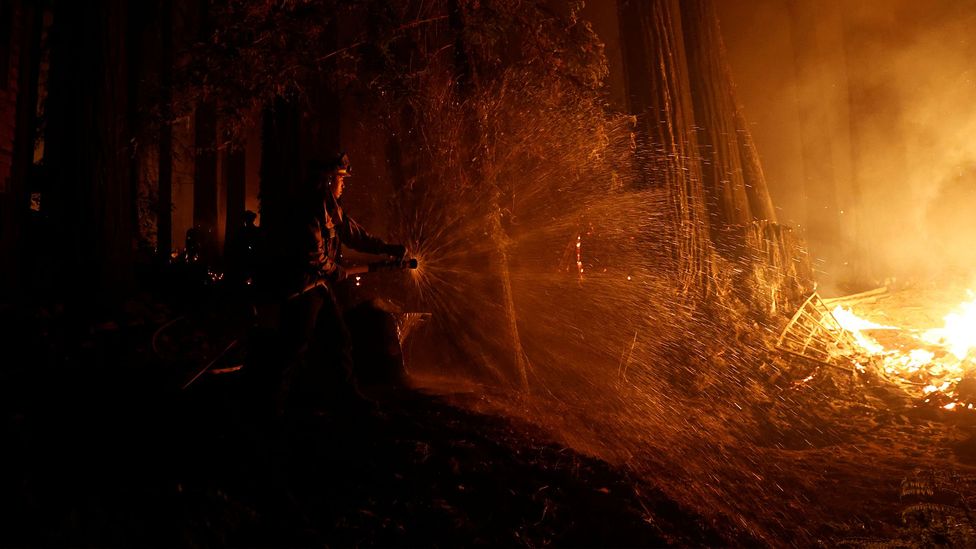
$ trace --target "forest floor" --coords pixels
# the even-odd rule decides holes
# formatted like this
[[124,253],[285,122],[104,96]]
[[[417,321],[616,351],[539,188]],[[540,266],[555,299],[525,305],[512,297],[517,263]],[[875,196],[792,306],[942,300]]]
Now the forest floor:
[[[0,471],[0,546],[427,546],[613,546],[722,545],[724,539],[697,516],[647,486],[638,499],[636,487],[643,484],[623,470],[559,445],[527,423],[469,411],[444,399],[408,389],[384,392],[378,413],[354,414],[333,410],[323,416],[289,420],[255,413],[240,401],[234,374],[207,376],[184,391],[149,353],[149,341],[157,325],[142,313],[79,328],[62,318],[56,308],[4,308],[1,317],[6,357],[0,373],[1,435],[7,457]],[[475,397],[461,394],[452,398],[456,402]]]
[[[976,412],[924,406],[888,384],[810,366],[780,362],[782,397],[746,405],[741,414],[750,434],[736,443],[743,454],[749,453],[756,469],[733,473],[759,478],[760,491],[732,484],[723,487],[729,506],[714,513],[683,491],[669,488],[668,470],[649,474],[627,464],[578,451],[558,433],[519,419],[472,391],[440,395],[403,389],[382,394],[380,413],[356,415],[334,411],[320,417],[288,421],[254,413],[241,403],[233,374],[206,377],[186,390],[150,351],[151,336],[168,315],[162,306],[146,301],[118,318],[91,323],[67,320],[57,307],[4,307],[0,319],[5,358],[0,373],[0,407],[6,462],[0,469],[0,545],[195,546],[643,546],[837,546],[874,547],[973,546],[976,542]],[[748,519],[731,529],[737,512]],[[663,456],[659,461],[681,461],[684,456]]]

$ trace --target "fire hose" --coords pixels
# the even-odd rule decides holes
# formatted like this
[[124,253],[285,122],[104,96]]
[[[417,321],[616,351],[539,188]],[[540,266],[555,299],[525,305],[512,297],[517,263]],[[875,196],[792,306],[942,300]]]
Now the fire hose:
[[[351,276],[368,273],[404,270],[414,270],[418,268],[418,260],[414,258],[407,259],[382,261],[368,263],[365,265],[353,266],[343,269],[346,276]],[[328,284],[325,279],[319,279],[312,283],[307,285],[300,291],[290,295],[288,299],[294,299],[315,288],[324,287]]]

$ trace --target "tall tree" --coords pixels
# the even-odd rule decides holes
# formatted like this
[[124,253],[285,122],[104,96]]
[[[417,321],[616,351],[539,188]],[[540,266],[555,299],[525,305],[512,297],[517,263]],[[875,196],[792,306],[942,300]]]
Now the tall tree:
[[735,126],[745,186],[754,220],[766,220],[770,222],[777,222],[777,217],[760,157],[745,116],[740,107],[735,114]]
[[687,53],[696,127],[701,128],[697,136],[701,154],[704,185],[709,197],[710,220],[713,230],[713,238],[720,242],[726,233],[725,228],[731,225],[741,226],[752,222],[754,218],[750,204],[742,161],[736,116],[738,110],[720,31],[712,2],[705,0],[687,0],[681,3],[682,20]]
[[301,181],[300,132],[301,111],[295,101],[282,98],[274,101],[264,109],[261,140],[262,146],[260,177],[261,219],[265,228],[273,233],[286,221],[283,217],[287,215],[287,202],[291,196],[295,195]]
[[[0,260],[5,263],[0,288],[16,290],[20,287],[23,263],[22,259],[27,217],[30,201],[28,181],[33,159],[38,93],[38,78],[40,66],[43,10],[36,2],[19,2],[20,13],[17,21],[18,37],[17,44],[18,58],[16,83],[8,82],[8,86],[16,90],[16,100],[13,123],[14,135],[11,160],[11,169],[5,195],[0,192],[0,218]],[[8,24],[15,24],[12,17]]]
[[157,250],[161,258],[167,260],[173,248],[172,237],[173,228],[172,221],[173,144],[172,111],[173,63],[173,8],[171,2],[163,1],[158,3],[159,13],[159,22],[158,26],[160,50],[159,73],[160,95],[159,93],[160,115],[158,170],[158,185],[156,215],[157,219]]
[[711,245],[708,232],[706,200],[694,126],[694,111],[685,42],[682,31],[681,4],[678,0],[621,0],[618,5],[624,54],[624,68],[630,112],[638,117],[642,161],[646,168],[647,185],[661,185],[669,195],[672,234],[667,236],[674,244],[673,253],[680,263],[681,283],[686,290],[706,289],[710,269]]
[[[204,76],[204,85],[196,100],[194,111],[194,149],[193,226],[198,230],[203,241],[201,246],[206,262],[215,262],[218,257],[218,159],[218,110],[217,99],[210,93]],[[210,40],[214,25],[209,2],[200,2],[196,22],[199,39],[204,42]]]
[[225,226],[225,245],[240,228],[245,210],[246,192],[246,164],[244,143],[229,147],[224,156],[222,166],[226,193]]
[[203,254],[207,261],[214,261],[217,255],[218,186],[217,145],[217,113],[215,103],[211,100],[198,103],[194,116],[194,144],[195,148],[194,159],[193,224],[201,233]]
[[51,179],[53,207],[59,241],[55,244],[62,262],[60,282],[78,298],[118,297],[131,281],[133,229],[131,210],[136,206],[128,178],[129,133],[127,123],[126,33],[127,3],[120,0],[102,0],[86,3],[61,0],[54,3],[49,91],[46,113],[48,118],[45,160]]
[[735,293],[755,311],[764,314],[790,308],[806,297],[810,272],[804,255],[790,229],[778,225],[761,164],[749,129],[737,99],[714,0],[686,0],[681,3],[684,35],[687,48],[692,93],[705,187],[709,201],[709,219],[712,230],[712,242],[723,257],[739,265],[734,269],[728,269]]

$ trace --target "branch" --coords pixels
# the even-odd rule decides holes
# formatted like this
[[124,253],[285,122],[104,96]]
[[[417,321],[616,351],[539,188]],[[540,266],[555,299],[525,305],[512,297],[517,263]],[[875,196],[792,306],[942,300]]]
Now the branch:
[[[448,15],[444,15],[426,19],[413,21],[397,28],[393,31],[394,35],[410,29],[448,19]],[[341,48],[330,53],[315,59],[314,62],[319,63],[350,50],[354,49],[366,44],[366,41],[360,41]]]

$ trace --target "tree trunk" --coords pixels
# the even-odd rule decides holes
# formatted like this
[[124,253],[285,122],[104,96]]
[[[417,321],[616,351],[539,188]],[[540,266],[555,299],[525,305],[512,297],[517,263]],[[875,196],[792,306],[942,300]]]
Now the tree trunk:
[[143,134],[141,126],[140,113],[141,102],[145,100],[140,90],[142,80],[145,54],[141,41],[148,26],[147,3],[137,2],[128,4],[125,38],[126,104],[126,122],[131,136],[127,172],[129,191],[136,205],[130,213],[130,221],[136,232],[134,236],[138,235],[138,228],[140,224],[138,201],[141,176],[141,167],[139,155]]
[[223,168],[226,193],[225,240],[225,245],[231,241],[242,225],[246,199],[246,177],[245,152],[244,143],[237,147],[233,147],[228,150],[223,161]]
[[173,75],[173,8],[170,2],[164,1],[159,4],[160,13],[159,18],[160,46],[161,55],[160,62],[160,101],[162,112],[162,121],[159,132],[158,185],[156,214],[157,218],[157,252],[164,261],[168,260],[173,249],[172,234],[173,230],[172,219],[173,146],[172,114],[171,110]]
[[217,118],[215,105],[208,100],[197,105],[194,118],[195,150],[193,203],[193,226],[199,230],[202,243],[201,248],[204,262],[211,263],[217,259],[217,242],[218,202],[217,173]]
[[646,185],[664,187],[669,196],[672,235],[664,235],[674,246],[673,253],[679,265],[680,284],[686,292],[707,291],[712,253],[708,233],[705,199],[696,137],[694,131],[694,116],[679,0],[621,0],[618,5],[624,56],[625,77],[630,111],[638,117],[639,152],[644,158]]
[[43,9],[34,2],[20,2],[19,47],[19,58],[16,87],[17,91],[10,178],[6,191],[6,200],[2,201],[3,209],[0,213],[0,258],[5,264],[0,287],[17,292],[21,287],[25,235],[30,199],[28,181],[33,159],[41,48],[41,36],[43,24]]
[[700,149],[704,187],[708,196],[713,239],[718,243],[732,235],[726,230],[729,226],[743,226],[752,222],[754,218],[750,205],[740,151],[736,118],[738,109],[717,16],[711,0],[683,0],[680,5],[689,66],[690,79],[696,124],[700,129],[697,135]]
[[735,114],[735,122],[739,152],[751,212],[755,220],[765,220],[773,223],[777,222],[777,217],[759,156],[745,117],[740,108]]
[[744,116],[737,101],[714,0],[684,0],[681,4],[690,71],[696,123],[701,151],[705,188],[710,200],[709,218],[712,229],[712,240],[721,255],[739,266],[734,269],[726,269],[733,292],[758,312],[774,313],[805,300],[811,274],[804,253],[791,230],[778,226],[759,158]]
[[99,297],[119,297],[131,281],[132,238],[134,229],[131,212],[135,205],[128,179],[129,130],[126,126],[125,24],[127,17],[126,3],[119,0],[105,0],[88,4],[63,0],[55,3],[48,105],[48,119],[45,162],[50,171],[58,241],[50,243],[63,263],[56,278],[74,297],[95,304]]
[[[204,96],[195,106],[194,117],[194,150],[193,225],[199,232],[203,262],[214,265],[219,260],[218,239],[219,194],[218,187],[218,150],[217,145],[218,127],[216,99]],[[201,40],[209,40],[214,25],[209,12],[209,2],[200,2],[197,6],[196,33]]]
[[301,179],[300,130],[301,114],[299,108],[292,102],[285,99],[277,99],[266,107],[262,116],[260,182],[259,192],[261,225],[268,240],[268,249],[271,256],[258,274],[262,286],[276,290],[285,287],[290,282],[281,278],[291,266],[281,262],[293,260],[291,250],[294,246],[289,233],[289,203],[297,193]]

